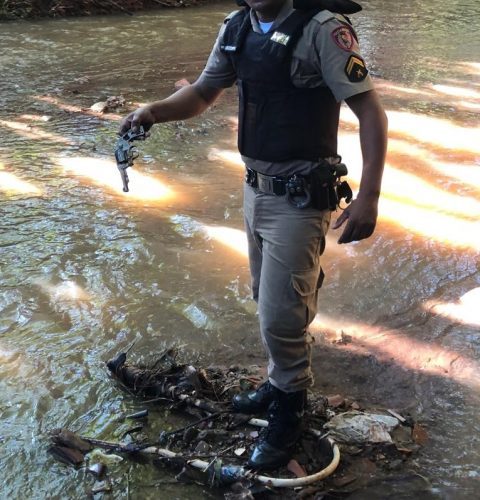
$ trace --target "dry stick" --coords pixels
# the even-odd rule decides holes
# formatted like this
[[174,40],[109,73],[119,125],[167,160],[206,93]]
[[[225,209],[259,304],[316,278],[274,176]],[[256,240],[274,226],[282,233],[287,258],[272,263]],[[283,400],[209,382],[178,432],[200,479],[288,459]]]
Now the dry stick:
[[158,397],[153,399],[142,401],[143,404],[152,403],[160,401],[167,401],[171,402],[174,401],[170,398],[162,397]]
[[[305,486],[321,480],[332,474],[338,466],[340,459],[340,453],[337,445],[332,442],[333,457],[331,463],[325,468],[311,475],[300,478],[277,478],[261,475],[256,475],[251,471],[240,466],[237,469],[238,474],[245,477],[249,477],[263,484],[275,487],[296,487]],[[115,443],[79,436],[89,443],[108,449],[132,453],[131,447],[119,443]],[[176,458],[186,460],[183,456],[164,448],[151,446],[137,451],[148,454],[172,459]],[[209,463],[203,460],[195,459],[187,462],[193,467],[204,470],[208,468]]]

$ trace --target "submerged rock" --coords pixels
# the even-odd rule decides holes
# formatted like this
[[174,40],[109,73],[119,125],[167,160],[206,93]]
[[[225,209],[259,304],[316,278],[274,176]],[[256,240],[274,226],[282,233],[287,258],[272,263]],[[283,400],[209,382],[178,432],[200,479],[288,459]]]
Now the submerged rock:
[[126,102],[125,98],[122,96],[112,96],[108,97],[106,101],[101,101],[94,104],[90,107],[90,110],[100,113],[104,113],[111,112],[116,110],[120,107],[124,106]]

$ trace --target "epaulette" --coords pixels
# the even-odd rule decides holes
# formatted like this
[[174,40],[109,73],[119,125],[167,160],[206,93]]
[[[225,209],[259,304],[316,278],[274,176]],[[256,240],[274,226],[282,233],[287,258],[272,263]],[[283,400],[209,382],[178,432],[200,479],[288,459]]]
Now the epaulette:
[[312,18],[321,24],[323,24],[332,19],[333,19],[337,18],[335,14],[327,10],[323,10],[318,13]]
[[236,11],[233,11],[229,14],[225,18],[223,22],[223,24],[227,24],[238,12],[241,12],[238,10],[234,10]]

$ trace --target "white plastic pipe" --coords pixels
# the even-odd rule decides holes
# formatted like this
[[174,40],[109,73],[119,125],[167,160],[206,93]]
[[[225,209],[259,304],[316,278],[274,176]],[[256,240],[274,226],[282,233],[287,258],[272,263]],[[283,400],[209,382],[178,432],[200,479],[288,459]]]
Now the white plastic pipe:
[[[290,487],[292,488],[306,486],[312,484],[325,478],[332,474],[336,469],[340,460],[340,452],[338,447],[333,441],[329,439],[332,446],[333,456],[332,460],[328,466],[321,470],[313,474],[299,478],[278,478],[255,474],[255,473],[243,467],[238,468],[242,471],[244,477],[249,477],[263,484],[275,487]],[[141,450],[142,453],[154,454],[169,458],[181,457],[181,455],[164,448],[152,446]],[[188,462],[193,467],[205,471],[210,465],[210,463],[199,459],[195,459]]]

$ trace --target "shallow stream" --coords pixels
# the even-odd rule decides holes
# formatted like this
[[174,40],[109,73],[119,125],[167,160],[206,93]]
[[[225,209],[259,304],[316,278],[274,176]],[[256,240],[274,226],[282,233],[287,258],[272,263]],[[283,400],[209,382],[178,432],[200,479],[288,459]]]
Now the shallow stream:
[[[64,467],[47,455],[47,431],[60,425],[105,439],[119,437],[119,415],[144,408],[107,377],[104,362],[137,339],[131,359],[151,360],[168,345],[183,345],[204,363],[263,364],[254,308],[250,295],[241,206],[242,167],[235,149],[235,92],[230,89],[212,109],[193,121],[157,126],[149,140],[139,146],[141,156],[129,173],[131,191],[125,194],[112,155],[120,114],[91,112],[89,106],[110,96],[122,96],[137,104],[168,96],[180,78],[195,79],[202,67],[224,15],[234,8],[228,1],[206,7],[148,12],[134,15],[0,24],[0,454],[1,498],[85,498],[84,472]],[[341,393],[368,407],[383,406],[414,415],[427,429],[429,440],[408,466],[430,480],[435,498],[475,498],[480,488],[480,270],[480,9],[477,0],[397,1],[364,0],[364,12],[354,16],[362,50],[389,115],[390,144],[377,232],[369,240],[347,246],[336,245],[337,234],[330,233],[323,266],[327,276],[320,298],[320,312],[314,323],[316,390],[329,394]],[[168,472],[130,461],[120,465],[114,481],[114,498],[210,498],[215,492],[175,483]],[[340,151],[350,170],[352,185],[357,188],[361,165],[356,122],[346,107],[343,111]],[[151,410],[152,434],[179,422],[159,408]],[[401,484],[401,474],[392,470],[391,483],[413,497],[419,493]],[[370,498],[384,498],[389,488],[380,484],[364,494]]]

